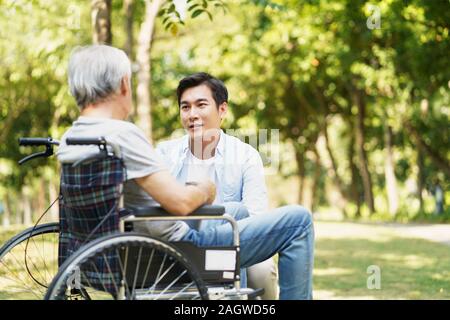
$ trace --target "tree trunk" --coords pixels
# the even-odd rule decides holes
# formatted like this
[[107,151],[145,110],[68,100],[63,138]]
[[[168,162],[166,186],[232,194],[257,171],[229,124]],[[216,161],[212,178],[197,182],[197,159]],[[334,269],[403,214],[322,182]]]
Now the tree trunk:
[[[50,180],[48,184],[49,196],[49,201],[48,205],[49,205],[58,198],[58,190],[57,185]],[[58,221],[59,217],[59,211],[58,202],[56,202],[50,209],[50,220],[53,221]]]
[[432,162],[448,176],[450,176],[450,167],[449,162],[445,159],[443,159],[437,151],[432,149],[424,140],[420,134],[414,126],[408,121],[404,121],[405,128],[406,128],[413,138],[414,142],[416,142],[419,148],[421,148],[424,153],[429,157]]
[[39,183],[40,187],[38,192],[37,193],[37,201],[33,207],[33,212],[36,212],[40,216],[45,210],[47,208],[46,203],[46,195],[45,191],[46,187],[46,184],[44,179],[43,179],[39,181]]
[[359,165],[361,176],[363,181],[363,185],[365,202],[367,205],[371,214],[375,212],[374,200],[372,188],[372,183],[370,174],[369,169],[367,153],[364,147],[365,141],[365,128],[364,123],[366,107],[363,98],[362,93],[358,89],[354,88],[353,93],[355,103],[357,107],[358,112],[357,116],[356,135],[356,141],[359,161]]
[[124,0],[125,22],[126,40],[124,48],[125,48],[125,51],[130,59],[132,59],[134,53],[133,52],[133,25],[134,5],[134,1],[132,0]]
[[12,196],[10,199],[10,204],[11,212],[13,213],[14,217],[14,223],[17,225],[22,225],[23,223],[23,216],[22,212],[23,210],[22,208],[23,206],[20,200],[21,196],[22,196],[22,192],[17,192],[17,194]]
[[98,44],[103,44],[112,45],[111,19],[111,0],[91,0],[91,21],[93,29],[93,43]]
[[394,157],[393,152],[393,137],[392,128],[388,125],[384,125],[384,137],[386,158],[385,159],[385,171],[386,187],[389,209],[390,214],[395,215],[398,209],[398,201],[397,182],[394,169],[395,165]]
[[299,183],[298,203],[303,205],[303,199],[305,183],[305,176],[304,153],[298,150],[296,150],[296,158],[298,171]]
[[316,147],[314,145],[313,150],[315,157],[315,165],[314,172],[313,181],[311,189],[311,211],[313,214],[316,210],[318,205],[320,193],[319,192],[319,187],[321,172],[321,166],[320,155]]
[[332,167],[332,173],[334,182],[338,189],[341,195],[344,199],[348,199],[348,194],[347,194],[345,185],[342,178],[339,176],[337,163],[335,157],[333,153],[329,139],[327,121],[325,121],[324,124],[324,131],[325,143],[328,155],[329,156]]
[[420,211],[424,212],[423,191],[425,183],[424,174],[424,160],[423,153],[421,149],[422,148],[418,148],[417,153],[417,164],[418,168],[417,185],[417,195],[419,200],[420,206]]
[[30,197],[29,191],[28,187],[24,187],[22,190],[21,199],[23,218],[23,224],[26,225],[30,225],[32,222],[32,211]]
[[152,130],[151,107],[151,97],[150,93],[151,77],[151,70],[150,53],[156,17],[159,10],[164,0],[152,0],[154,1],[145,0],[145,17],[143,23],[141,24],[138,39],[138,43],[136,61],[139,67],[137,75],[138,84],[137,85],[137,125],[142,129],[149,139],[152,142]]
[[5,227],[9,227],[11,223],[10,216],[11,218],[11,210],[9,200],[10,202],[8,194],[5,194],[3,200],[3,213],[2,226]]
[[358,174],[358,169],[356,165],[354,160],[355,152],[355,142],[354,127],[352,119],[349,119],[350,131],[350,140],[347,151],[349,165],[351,174],[350,195],[356,205],[356,212],[355,216],[360,218],[361,214],[361,200],[358,187],[360,183],[360,178]]

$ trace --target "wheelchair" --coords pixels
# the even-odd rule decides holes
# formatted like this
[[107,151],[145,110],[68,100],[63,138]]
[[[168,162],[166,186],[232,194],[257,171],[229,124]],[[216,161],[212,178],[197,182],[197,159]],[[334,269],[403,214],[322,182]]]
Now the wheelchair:
[[[222,299],[237,300],[258,299],[264,289],[240,288],[239,235],[236,221],[226,213],[223,206],[207,205],[200,207],[190,215],[181,217],[170,215],[161,206],[143,207],[131,211],[123,208],[123,189],[126,178],[126,171],[119,149],[102,137],[90,138],[67,138],[67,145],[80,145],[98,150],[91,155],[74,163],[62,163],[59,201],[59,222],[41,224],[37,224],[13,237],[0,248],[0,298],[13,299],[85,300],[106,299],[131,300],[197,300]],[[134,231],[135,224],[149,221],[202,220],[223,219],[231,224],[234,233],[232,246],[198,247],[189,242],[170,242]],[[58,141],[48,138],[21,138],[18,143],[25,146],[45,146],[46,150],[21,159],[20,164],[37,157],[50,157],[53,153],[53,146],[59,145]]]

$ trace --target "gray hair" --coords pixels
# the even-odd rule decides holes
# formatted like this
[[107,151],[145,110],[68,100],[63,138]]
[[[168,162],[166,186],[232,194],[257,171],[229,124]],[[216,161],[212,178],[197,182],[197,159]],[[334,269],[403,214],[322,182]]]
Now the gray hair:
[[122,80],[126,76],[131,80],[131,66],[130,61],[124,51],[107,45],[90,45],[83,47],[78,47],[72,52],[69,63],[68,79],[70,92],[81,109],[89,104],[99,102],[118,90]]

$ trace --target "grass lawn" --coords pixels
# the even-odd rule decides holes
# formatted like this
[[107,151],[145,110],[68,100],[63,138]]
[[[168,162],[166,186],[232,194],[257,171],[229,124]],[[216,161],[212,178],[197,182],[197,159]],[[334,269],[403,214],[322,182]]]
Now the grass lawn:
[[[316,221],[315,226],[316,236],[314,278],[314,299],[450,299],[450,246],[421,239],[403,235],[395,228],[389,226],[351,223]],[[367,269],[371,264],[379,267],[381,271],[381,289],[367,289],[367,282],[368,276]],[[0,245],[24,227],[0,231]],[[0,285],[0,299],[9,298]]]
[[[333,222],[316,222],[316,236],[314,278],[314,299],[450,299],[450,246],[416,238],[409,238],[402,235],[394,228],[379,225]],[[381,271],[381,289],[367,289],[367,280],[371,273],[367,274],[367,268],[372,265],[377,265]]]

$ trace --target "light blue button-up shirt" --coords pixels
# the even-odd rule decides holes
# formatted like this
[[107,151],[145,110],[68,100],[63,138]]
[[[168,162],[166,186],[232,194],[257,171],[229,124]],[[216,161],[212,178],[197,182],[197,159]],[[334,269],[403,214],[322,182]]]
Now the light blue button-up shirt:
[[[268,210],[268,206],[267,191],[264,176],[264,170],[262,160],[257,150],[235,137],[226,134],[221,130],[219,142],[216,148],[214,164],[215,168],[215,176],[217,184],[217,199],[224,202],[241,202],[249,211],[250,215],[255,215],[263,213]],[[186,135],[180,138],[162,142],[157,145],[157,150],[166,161],[169,167],[170,172],[180,182],[184,184],[187,178],[188,168],[189,136]]]

